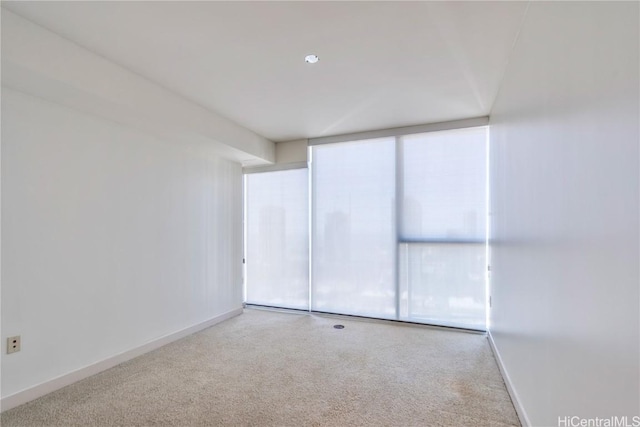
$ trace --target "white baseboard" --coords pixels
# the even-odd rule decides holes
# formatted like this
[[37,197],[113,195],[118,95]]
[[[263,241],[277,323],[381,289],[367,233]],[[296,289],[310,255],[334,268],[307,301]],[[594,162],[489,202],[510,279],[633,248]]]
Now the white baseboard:
[[71,384],[106,370],[124,362],[161,347],[165,345],[238,315],[244,310],[240,307],[200,323],[150,341],[140,346],[71,372],[32,387],[2,398],[0,402],[0,406],[3,411],[10,409],[28,402]]
[[487,336],[490,346],[493,352],[507,389],[521,424],[524,427],[530,427],[531,424],[517,393],[512,383],[505,366],[504,365],[502,359],[491,334],[488,330]]

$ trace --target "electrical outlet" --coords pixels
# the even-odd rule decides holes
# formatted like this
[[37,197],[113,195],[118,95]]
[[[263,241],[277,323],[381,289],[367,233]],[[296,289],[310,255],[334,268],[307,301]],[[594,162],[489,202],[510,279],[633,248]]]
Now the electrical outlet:
[[20,336],[15,336],[7,338],[7,354],[18,352],[21,350],[21,340]]

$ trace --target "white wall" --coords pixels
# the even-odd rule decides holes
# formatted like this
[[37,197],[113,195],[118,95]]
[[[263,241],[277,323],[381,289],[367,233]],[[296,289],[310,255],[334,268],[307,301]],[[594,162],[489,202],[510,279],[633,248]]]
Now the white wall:
[[[241,164],[218,157],[210,145],[181,141],[168,142],[131,128],[3,87],[2,102],[2,394],[3,398],[70,372],[241,307],[241,208]],[[6,336],[22,335],[22,352],[5,355]]]
[[607,417],[618,415],[640,415],[639,288],[639,56],[639,3],[531,2],[491,115],[491,221],[492,281],[491,333],[513,388],[529,423],[538,426],[558,425],[558,416]]
[[276,163],[281,164],[289,163],[306,162],[307,160],[307,154],[308,148],[306,139],[299,140],[282,142],[275,143],[275,155]]
[[247,165],[272,164],[275,160],[275,143],[187,99],[156,84],[133,72],[3,8],[2,13],[2,86],[13,88],[78,110],[84,111],[131,126],[150,134],[171,141],[206,142],[221,155]]

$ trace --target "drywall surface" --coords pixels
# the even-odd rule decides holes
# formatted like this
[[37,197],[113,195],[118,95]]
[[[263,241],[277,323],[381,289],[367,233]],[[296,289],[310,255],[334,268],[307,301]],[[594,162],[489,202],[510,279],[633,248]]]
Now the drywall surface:
[[277,164],[281,164],[303,162],[307,162],[307,154],[308,148],[306,139],[282,142],[275,143],[275,156]]
[[[3,398],[241,307],[242,242],[241,165],[217,156],[208,144],[168,142],[127,127],[2,87],[2,394]],[[22,352],[6,355],[6,336],[22,335]]]
[[275,144],[263,137],[130,71],[123,67],[3,8],[2,19],[2,85],[52,101],[56,103],[131,126],[150,134],[169,141],[205,142],[220,155],[248,165],[271,164],[275,159]]
[[491,296],[491,333],[518,401],[532,426],[556,426],[566,416],[585,418],[640,415],[639,328],[639,56],[639,3],[593,2],[531,2],[491,115]]

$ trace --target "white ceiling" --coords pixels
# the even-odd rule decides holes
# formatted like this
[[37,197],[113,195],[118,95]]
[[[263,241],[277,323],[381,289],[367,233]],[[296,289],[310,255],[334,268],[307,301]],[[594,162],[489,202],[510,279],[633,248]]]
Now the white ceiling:
[[[4,7],[69,39],[113,61],[274,141],[281,141],[475,117],[489,114],[526,7],[525,2],[107,2],[2,2]],[[304,63],[304,55],[316,53],[321,60],[314,66]]]

